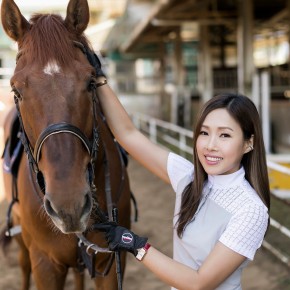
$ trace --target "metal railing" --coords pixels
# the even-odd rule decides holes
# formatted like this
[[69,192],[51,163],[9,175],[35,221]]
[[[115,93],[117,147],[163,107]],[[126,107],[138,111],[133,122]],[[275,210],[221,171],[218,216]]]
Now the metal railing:
[[[154,142],[160,144],[181,155],[192,159],[192,154],[193,132],[184,128],[178,126],[174,124],[167,122],[139,113],[131,114],[135,126],[144,133]],[[281,250],[273,245],[268,241],[264,239],[263,246],[289,267],[290,267],[290,257]],[[278,171],[289,176],[289,184],[290,182],[290,168],[283,166],[279,164],[279,157],[269,155],[267,158],[267,163],[268,169]],[[270,221],[270,226],[276,229],[288,239],[290,244],[290,229],[280,223],[271,216]],[[280,197],[272,191],[271,193],[273,198],[277,199],[290,209],[290,201]],[[290,164],[290,156],[285,157],[283,154],[283,162],[288,161]],[[289,199],[290,197],[290,190],[289,192]]]

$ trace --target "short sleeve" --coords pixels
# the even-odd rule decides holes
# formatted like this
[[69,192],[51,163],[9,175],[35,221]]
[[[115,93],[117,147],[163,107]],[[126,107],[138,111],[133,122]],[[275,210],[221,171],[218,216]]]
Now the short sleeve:
[[176,193],[181,193],[187,184],[188,185],[193,179],[193,173],[194,167],[192,163],[186,159],[174,153],[170,152],[168,156],[167,166],[167,170],[170,181],[173,188]]
[[268,214],[267,210],[264,205],[252,203],[247,205],[233,215],[228,224],[219,241],[234,251],[246,257],[252,261],[257,250],[261,246],[268,224]]

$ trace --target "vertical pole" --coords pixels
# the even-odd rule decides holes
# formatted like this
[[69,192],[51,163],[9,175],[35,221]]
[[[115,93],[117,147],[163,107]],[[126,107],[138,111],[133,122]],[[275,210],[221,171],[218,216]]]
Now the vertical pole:
[[186,137],[184,133],[182,132],[180,132],[179,135],[179,151],[181,156],[185,157],[186,153]]
[[166,69],[165,63],[166,53],[166,47],[165,42],[161,42],[159,45],[159,51],[160,71],[160,86],[159,90],[160,94],[160,102],[161,116],[158,117],[164,120],[168,120],[169,118],[169,113],[170,109],[169,105],[170,101],[165,91],[165,87]]
[[[288,20],[290,16],[290,0],[287,0],[286,3],[286,8],[288,12]],[[288,42],[290,46],[290,31],[288,28]],[[290,65],[290,52],[288,55],[288,68]],[[290,72],[288,69],[288,83],[290,80]]]
[[177,112],[178,104],[178,91],[176,85],[171,93],[171,107],[170,122],[174,124],[177,124],[178,122],[178,110]]
[[253,53],[253,0],[240,0],[237,35],[238,55],[238,86],[239,92],[244,94],[252,98],[252,86],[254,70]]
[[254,103],[257,108],[257,109],[259,113],[261,109],[260,108],[260,82],[258,73],[255,73],[253,77],[253,94],[252,99]]
[[270,118],[270,83],[269,72],[265,71],[261,73],[261,88],[262,102],[261,106],[262,120],[262,127],[265,145],[265,149],[267,154],[268,154],[270,153],[271,143]]
[[213,81],[212,64],[210,46],[210,42],[208,30],[208,26],[204,25],[200,25],[200,47],[199,52],[201,57],[199,58],[200,60],[198,64],[199,77],[199,82],[198,86],[200,94],[202,98],[202,102],[206,102],[207,101],[211,98],[213,97]]
[[150,118],[149,123],[149,132],[150,140],[155,143],[157,143],[157,127],[156,120],[154,118]]
[[175,28],[174,49],[174,81],[176,89],[177,105],[175,103],[173,108],[173,105],[171,109],[176,111],[177,120],[176,124],[184,123],[184,120],[180,119],[184,117],[184,112],[180,116],[180,110],[179,112],[180,105],[182,109],[184,104],[183,96],[183,92],[182,90],[184,82],[182,56],[182,42],[180,30],[180,27]]
[[176,32],[176,36],[174,40],[174,60],[175,66],[174,64],[175,70],[175,84],[176,84],[178,88],[182,86],[184,82],[183,79],[184,75],[183,73],[182,54],[182,41],[181,36],[180,29],[179,27],[174,31]]

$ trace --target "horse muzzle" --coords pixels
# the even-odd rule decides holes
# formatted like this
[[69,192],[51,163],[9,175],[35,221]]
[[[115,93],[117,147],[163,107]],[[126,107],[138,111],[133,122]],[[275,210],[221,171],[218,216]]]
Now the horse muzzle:
[[64,203],[54,200],[51,194],[47,193],[44,198],[44,207],[46,212],[53,222],[58,229],[65,234],[77,233],[81,233],[86,230],[92,208],[92,197],[90,191],[84,195],[83,201],[75,201],[75,202],[68,200]]

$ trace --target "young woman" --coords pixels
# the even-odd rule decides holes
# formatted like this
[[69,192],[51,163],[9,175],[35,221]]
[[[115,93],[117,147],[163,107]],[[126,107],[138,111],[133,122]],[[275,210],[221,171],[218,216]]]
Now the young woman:
[[175,289],[208,289],[231,290],[241,289],[241,273],[249,260],[253,260],[256,250],[260,247],[268,226],[270,201],[270,197],[264,145],[258,112],[250,99],[244,96],[235,94],[225,94],[216,96],[206,103],[200,113],[195,131],[193,144],[194,164],[175,154],[153,143],[136,129],[119,101],[103,77],[99,76],[97,80],[99,100],[108,123],[115,137],[128,153],[145,167],[165,181],[171,184],[176,194],[176,201],[174,219],[174,259],[167,257],[148,243],[146,238],[139,237],[127,229],[112,223],[101,224],[96,228],[105,233],[111,250],[125,250],[130,252],[163,281]]

